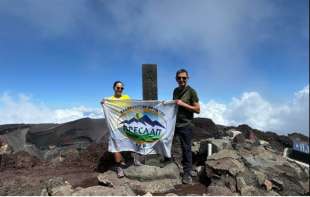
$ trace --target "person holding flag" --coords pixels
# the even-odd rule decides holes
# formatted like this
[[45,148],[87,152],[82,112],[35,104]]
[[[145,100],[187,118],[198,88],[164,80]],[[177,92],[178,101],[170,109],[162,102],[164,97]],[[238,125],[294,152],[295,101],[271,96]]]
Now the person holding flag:
[[[124,174],[123,167],[127,165],[126,164],[124,161],[124,159],[120,151],[114,151],[118,149],[116,144],[113,140],[111,136],[109,138],[109,152],[113,152],[114,153],[114,157],[116,164],[116,168],[117,176],[120,178],[124,177]],[[116,106],[121,105],[121,106],[118,107],[123,107],[122,105],[127,104],[125,103],[127,102],[121,103],[123,102],[113,102],[114,99],[114,101],[121,100],[128,100],[132,99],[128,96],[129,95],[123,94],[124,86],[123,82],[119,81],[115,81],[113,85],[114,95],[108,98],[107,100],[109,100],[110,103]],[[138,166],[143,164],[136,158],[136,154],[134,152],[132,155],[134,159],[134,165],[136,165]],[[106,102],[107,102],[104,98],[101,102],[101,104],[104,104]]]
[[178,84],[178,87],[174,89],[173,94],[173,98],[178,106],[178,110],[176,123],[175,130],[175,136],[179,137],[181,143],[182,153],[183,174],[182,181],[185,184],[192,184],[192,152],[191,148],[192,142],[192,122],[194,113],[200,113],[199,99],[196,92],[193,88],[188,85],[189,74],[186,69],[181,69],[176,72],[176,80]]

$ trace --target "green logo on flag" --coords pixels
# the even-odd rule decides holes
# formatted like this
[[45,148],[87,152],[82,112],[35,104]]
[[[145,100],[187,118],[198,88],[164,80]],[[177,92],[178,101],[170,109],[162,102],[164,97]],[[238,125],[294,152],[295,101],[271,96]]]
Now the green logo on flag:
[[151,143],[160,140],[164,133],[166,129],[166,123],[162,116],[163,116],[163,113],[152,107],[148,106],[139,106],[141,107],[136,106],[135,108],[131,107],[125,109],[121,113],[119,120],[119,130],[126,136],[132,140],[139,144],[147,143]]

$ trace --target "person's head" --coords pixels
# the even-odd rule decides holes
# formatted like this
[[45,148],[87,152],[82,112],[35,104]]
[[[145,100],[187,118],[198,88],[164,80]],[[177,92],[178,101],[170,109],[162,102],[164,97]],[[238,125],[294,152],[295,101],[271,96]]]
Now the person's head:
[[187,86],[187,82],[189,78],[189,76],[187,70],[183,69],[181,69],[177,71],[176,74],[176,80],[178,83],[179,87],[185,87]]
[[122,94],[124,87],[123,82],[119,81],[115,81],[113,85],[114,93],[114,95],[119,97],[123,95]]

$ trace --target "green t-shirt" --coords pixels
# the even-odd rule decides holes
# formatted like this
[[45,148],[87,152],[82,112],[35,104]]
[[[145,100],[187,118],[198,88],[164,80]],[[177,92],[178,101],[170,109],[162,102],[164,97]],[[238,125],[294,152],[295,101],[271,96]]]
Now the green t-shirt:
[[[175,88],[173,94],[173,100],[180,99],[184,102],[190,105],[191,105],[194,103],[198,103],[199,101],[199,99],[195,90],[189,86],[187,86],[183,89],[179,87]],[[178,111],[176,123],[176,127],[183,127],[192,126],[191,122],[193,118],[193,112],[183,107],[179,106]]]

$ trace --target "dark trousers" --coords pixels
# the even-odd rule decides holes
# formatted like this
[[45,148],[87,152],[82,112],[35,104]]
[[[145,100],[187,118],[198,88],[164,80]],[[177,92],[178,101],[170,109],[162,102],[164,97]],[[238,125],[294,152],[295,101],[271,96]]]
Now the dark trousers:
[[176,137],[178,137],[180,141],[182,150],[182,160],[183,170],[184,174],[190,175],[190,173],[192,169],[192,152],[191,148],[192,142],[192,128],[190,127],[176,127],[175,129],[175,133]]

